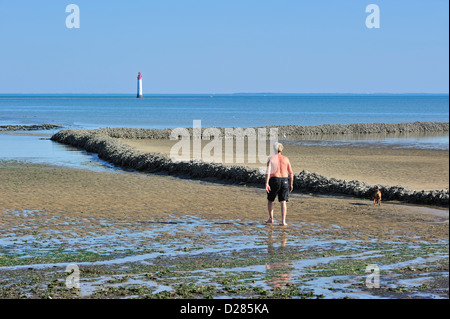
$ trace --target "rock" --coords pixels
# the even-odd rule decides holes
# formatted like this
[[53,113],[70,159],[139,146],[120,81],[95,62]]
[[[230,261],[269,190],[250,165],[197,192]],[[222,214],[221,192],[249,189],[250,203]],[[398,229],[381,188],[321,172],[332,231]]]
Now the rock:
[[48,124],[42,124],[40,125],[14,125],[0,126],[0,131],[29,131],[44,130],[57,129],[62,127],[58,125]]
[[[172,175],[179,175],[197,179],[216,179],[243,185],[263,185],[265,180],[265,174],[258,169],[242,166],[227,166],[217,163],[209,163],[196,161],[180,162],[174,161],[164,154],[159,153],[145,154],[138,151],[127,145],[120,143],[116,138],[168,138],[170,130],[116,128],[94,130],[63,130],[53,135],[51,140],[81,148],[89,152],[97,153],[99,158],[119,166],[146,172],[165,172]],[[354,180],[350,181],[333,178],[328,178],[319,174],[304,170],[294,176],[294,188],[300,191],[333,194],[345,194],[358,197],[371,198],[372,190],[376,187],[381,190],[383,200],[397,200],[414,203],[448,206],[449,202],[449,190],[419,191],[410,191],[399,185],[394,186],[382,185],[369,185],[361,181]],[[379,129],[389,130],[389,131],[401,129],[405,131],[422,127],[423,123],[417,122],[410,125],[380,125]],[[336,127],[346,131],[352,127],[343,125],[333,126],[328,125],[320,128],[321,132],[336,131]],[[372,124],[356,125],[359,130],[373,132],[374,128]],[[435,124],[440,128],[448,128],[448,126]],[[304,132],[306,128],[296,127],[296,129]]]

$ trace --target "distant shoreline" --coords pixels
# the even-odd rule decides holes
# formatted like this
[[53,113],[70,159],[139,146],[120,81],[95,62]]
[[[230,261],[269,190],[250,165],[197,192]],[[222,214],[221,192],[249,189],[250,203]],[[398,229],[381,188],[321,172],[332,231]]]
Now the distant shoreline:
[[[253,93],[249,92],[236,92],[234,93],[147,93],[146,96],[166,96],[170,95],[177,96],[183,95],[210,96],[277,96],[390,96],[394,95],[425,96],[435,95],[436,96],[449,96],[449,93],[407,93],[409,92],[401,93],[378,92],[368,93],[357,93],[345,92],[341,93],[337,92],[323,93],[294,93],[266,92],[268,93],[258,92]],[[0,93],[0,96],[18,96],[22,95],[29,96],[49,96],[53,95],[57,96],[88,95],[129,95],[135,97],[137,93],[132,93]]]

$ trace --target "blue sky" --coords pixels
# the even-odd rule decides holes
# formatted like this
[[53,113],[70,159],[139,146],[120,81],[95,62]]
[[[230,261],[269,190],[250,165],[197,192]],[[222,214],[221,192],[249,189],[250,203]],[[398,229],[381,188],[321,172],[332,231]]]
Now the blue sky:
[[[143,72],[144,94],[269,92],[290,93],[448,93],[449,81],[449,4],[447,0],[408,1],[350,0],[284,1],[252,0],[154,0],[113,1],[71,0],[10,1],[0,0],[0,93],[135,93],[137,72]],[[364,23],[368,14],[364,9],[372,2],[380,7],[380,29],[368,29]],[[80,7],[80,29],[66,28],[66,6],[73,3]]]

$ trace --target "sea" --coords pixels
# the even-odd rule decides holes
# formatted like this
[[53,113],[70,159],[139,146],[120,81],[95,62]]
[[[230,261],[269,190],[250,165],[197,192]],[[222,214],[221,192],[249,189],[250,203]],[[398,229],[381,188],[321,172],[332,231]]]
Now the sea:
[[[146,95],[139,100],[133,94],[0,94],[0,126],[9,125],[55,124],[67,128],[82,128],[91,129],[107,127],[153,128],[166,128],[193,127],[193,120],[201,120],[201,127],[256,127],[274,125],[301,125],[305,126],[329,124],[426,122],[449,122],[449,94],[265,94],[178,94],[166,95],[158,94]],[[18,160],[85,168],[86,164],[92,169],[111,169],[91,154],[50,141],[48,137],[60,130],[30,132],[0,132],[0,160]],[[354,136],[324,136],[291,142],[296,144],[331,146],[415,148],[449,150],[449,134],[423,134],[404,136],[372,136],[368,137]]]

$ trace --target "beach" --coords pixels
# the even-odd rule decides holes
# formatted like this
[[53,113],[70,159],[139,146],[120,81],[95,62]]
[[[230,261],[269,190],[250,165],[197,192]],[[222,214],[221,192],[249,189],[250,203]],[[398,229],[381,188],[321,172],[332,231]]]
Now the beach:
[[[192,178],[176,172],[136,170],[132,167],[147,167],[141,158],[165,165],[174,141],[158,139],[115,138],[89,130],[66,130],[56,135],[73,144],[83,141],[89,151],[123,164],[124,168],[97,171],[11,160],[0,161],[0,222],[2,226],[0,232],[0,281],[9,282],[0,288],[0,297],[8,298],[276,298],[448,298],[448,206],[411,205],[401,201],[384,199],[381,206],[374,206],[370,197],[320,193],[298,189],[292,193],[288,204],[287,227],[279,226],[280,217],[279,206],[275,205],[275,225],[264,224],[268,216],[266,194],[262,185],[199,177]],[[440,150],[290,145],[286,143],[285,154],[290,157],[296,174],[304,170],[346,180],[356,179],[373,184],[400,184],[412,189],[448,189],[448,151]],[[67,276],[66,266],[74,264],[81,270],[80,289],[67,289],[64,283]],[[366,285],[368,264],[381,268],[381,287],[375,290]],[[262,164],[243,162],[226,164],[233,170],[242,170],[240,165],[257,168]]]
[[[398,149],[386,147],[380,148],[356,147],[299,146],[286,144],[283,154],[289,157],[293,168],[296,173],[305,170],[323,175],[327,177],[348,180],[357,180],[366,182],[373,185],[383,184],[388,185],[401,185],[413,190],[435,190],[448,188],[449,174],[449,152],[444,150]],[[121,142],[145,153],[162,153],[170,156],[171,149],[178,142],[166,139],[159,140],[151,139],[120,139]],[[244,165],[252,167],[265,167],[265,162],[248,163],[248,146],[245,142],[245,156],[239,158],[240,162],[234,161],[225,165]],[[209,143],[204,141],[202,147]],[[223,144],[223,154],[226,148]]]
[[[249,298],[447,298],[448,292],[448,253],[448,209],[389,203],[374,207],[370,200],[297,194],[292,194],[288,206],[288,227],[277,226],[280,218],[276,205],[274,226],[263,223],[267,217],[265,191],[257,188],[189,180],[166,175],[129,172],[99,172],[16,162],[2,162],[0,166],[1,248],[0,268],[1,298],[215,298],[224,297]],[[366,279],[365,267],[376,263],[382,270],[382,287],[372,291],[363,284]],[[66,289],[67,266],[72,264],[80,268],[80,289]]]
[[[0,82],[0,302],[19,299],[72,299],[82,300],[109,299],[119,308],[132,299],[148,299],[141,306],[161,312],[166,318],[197,317],[256,316],[281,317],[314,302],[300,303],[298,299],[449,299],[450,129],[448,79],[448,1],[435,1],[430,5],[413,5],[392,1],[378,3],[291,1],[276,4],[272,1],[204,1],[200,3],[143,1],[129,5],[119,2],[81,1],[75,4],[43,5],[39,2],[3,1],[1,25],[5,31]],[[117,312],[109,305],[98,310]]]
[[[267,214],[265,190],[249,187],[194,181],[163,175],[126,172],[118,173],[104,173],[62,168],[43,165],[8,162],[1,163],[2,193],[0,204],[7,211],[27,211],[42,210],[61,216],[82,218],[115,219],[125,221],[148,221],[175,216],[194,215],[203,218],[230,220],[240,220],[254,224],[263,224]],[[358,229],[364,238],[374,236],[378,238],[393,239],[400,236],[398,232],[410,233],[413,226],[420,236],[427,240],[444,239],[448,234],[448,226],[439,214],[430,214],[429,211],[445,212],[444,208],[423,208],[414,205],[384,204],[380,207],[374,207],[370,200],[333,197],[317,197],[306,194],[297,194],[293,193],[289,203],[289,221],[294,224],[305,222],[309,224],[320,224],[326,228],[335,224],[347,229],[348,234],[356,234]],[[14,223],[14,219],[8,220],[2,215],[2,225]],[[377,222],[381,227],[372,228]],[[411,222],[407,229],[403,227]],[[424,222],[411,223],[415,220]],[[436,231],[430,232],[431,227]]]

